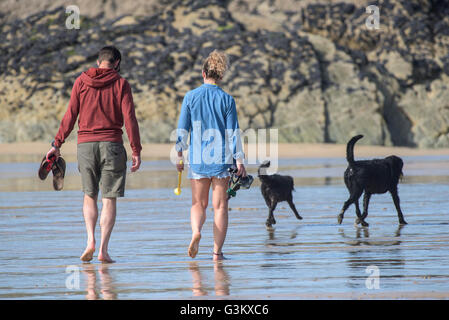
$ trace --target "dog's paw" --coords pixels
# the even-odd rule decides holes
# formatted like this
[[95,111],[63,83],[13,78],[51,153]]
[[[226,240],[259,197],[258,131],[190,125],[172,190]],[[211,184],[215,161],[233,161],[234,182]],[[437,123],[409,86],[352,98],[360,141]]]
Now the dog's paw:
[[337,218],[338,222],[338,224],[341,224],[343,220],[343,215],[341,214],[339,214]]
[[270,227],[274,224],[276,224],[276,220],[273,218],[271,219],[267,219],[266,224],[267,228],[268,226]]
[[370,225],[368,223],[363,220],[362,219],[361,224],[363,227],[367,227]]

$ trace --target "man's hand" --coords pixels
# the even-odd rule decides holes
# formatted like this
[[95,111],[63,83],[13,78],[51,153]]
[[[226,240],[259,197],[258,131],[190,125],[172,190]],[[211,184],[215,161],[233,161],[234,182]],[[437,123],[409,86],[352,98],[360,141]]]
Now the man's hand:
[[60,149],[55,147],[53,147],[47,152],[46,159],[49,159],[52,155],[56,156],[56,161],[60,156]]
[[141,157],[139,156],[132,155],[132,163],[131,172],[135,172],[140,168],[141,162]]

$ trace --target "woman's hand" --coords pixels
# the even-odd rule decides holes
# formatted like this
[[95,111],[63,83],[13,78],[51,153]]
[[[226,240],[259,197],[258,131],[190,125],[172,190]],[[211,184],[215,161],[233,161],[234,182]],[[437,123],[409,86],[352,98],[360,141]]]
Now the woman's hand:
[[244,163],[239,163],[238,162],[237,167],[238,170],[236,175],[238,176],[245,177],[247,176],[246,170],[243,164]]
[[178,172],[182,172],[184,169],[184,161],[182,156],[180,157],[178,157],[176,163],[176,167]]

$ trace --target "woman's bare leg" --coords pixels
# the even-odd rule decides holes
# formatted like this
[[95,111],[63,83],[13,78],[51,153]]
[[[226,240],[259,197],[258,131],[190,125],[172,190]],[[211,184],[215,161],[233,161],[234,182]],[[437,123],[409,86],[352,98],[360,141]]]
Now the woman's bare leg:
[[189,256],[193,258],[197,255],[199,247],[199,242],[201,238],[201,231],[204,223],[206,219],[206,211],[208,203],[209,192],[211,180],[206,178],[204,179],[191,179],[192,198],[191,217],[192,239],[188,251]]
[[221,260],[224,258],[222,252],[222,248],[226,237],[228,225],[228,197],[227,193],[229,178],[212,178],[212,188],[213,192],[212,199],[214,211],[214,249],[213,260]]

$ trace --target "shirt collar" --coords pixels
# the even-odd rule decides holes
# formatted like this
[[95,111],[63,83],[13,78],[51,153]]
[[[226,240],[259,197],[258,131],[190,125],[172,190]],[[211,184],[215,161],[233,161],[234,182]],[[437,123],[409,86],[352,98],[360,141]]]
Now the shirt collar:
[[211,84],[203,83],[203,86],[213,88],[218,88],[218,85],[214,84]]

